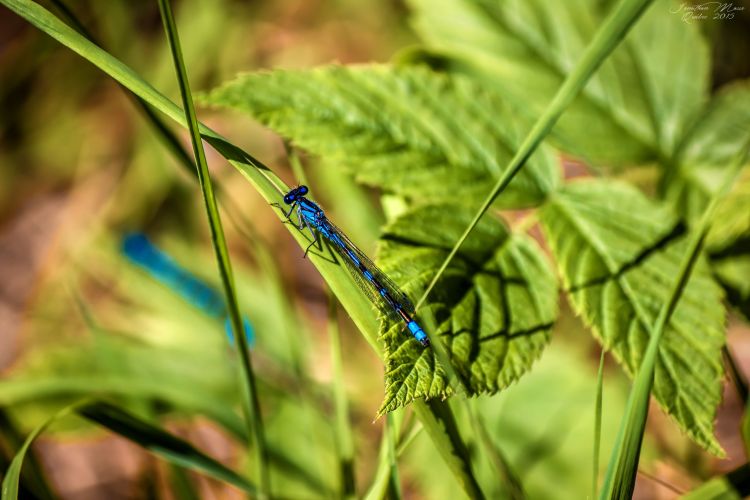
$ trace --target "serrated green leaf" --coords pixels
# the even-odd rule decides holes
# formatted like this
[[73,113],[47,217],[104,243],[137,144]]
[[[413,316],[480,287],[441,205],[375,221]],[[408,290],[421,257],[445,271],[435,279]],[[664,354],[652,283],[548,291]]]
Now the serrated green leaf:
[[[648,333],[666,299],[684,251],[684,242],[677,237],[675,217],[667,210],[651,202],[635,189],[624,184],[600,181],[573,182],[560,190],[542,212],[541,221],[560,269],[573,306],[629,375],[633,375],[640,365],[649,337]],[[723,452],[713,434],[713,422],[721,396],[721,348],[724,343],[724,312],[721,289],[712,281],[706,262],[699,261],[659,344],[659,358],[656,364],[653,394],[660,404],[698,444],[717,455]]]
[[[684,141],[674,166],[668,173],[664,183],[665,195],[688,220],[695,221],[701,216],[737,150],[741,149],[750,137],[750,82],[745,81],[723,88],[712,100]],[[717,208],[716,217],[708,236],[707,245],[712,249],[726,248],[742,235],[750,235],[750,169],[746,169],[736,182],[732,190]]]
[[[675,1],[660,1],[650,8],[629,34],[622,47],[618,48],[591,79],[581,95],[559,120],[552,137],[559,147],[596,163],[623,165],[648,161],[670,156],[691,119],[705,100],[708,78],[708,50],[696,26],[682,21],[679,15],[669,13],[680,5]],[[531,120],[541,114],[575,61],[579,58],[606,14],[601,3],[594,0],[555,2],[519,0],[492,2],[485,0],[409,0],[414,11],[413,24],[428,48],[448,58],[447,67],[453,70],[474,75],[500,91],[520,114]]]
[[[330,66],[306,71],[278,71],[246,74],[211,92],[204,101],[245,111],[301,147],[320,156],[325,163],[345,166],[355,174],[358,181],[406,196],[420,199],[468,202],[486,194],[512,156],[521,139],[517,120],[497,94],[482,88],[464,77],[439,74],[420,67],[401,68],[382,65]],[[558,171],[548,150],[543,150],[533,156],[528,166],[510,185],[500,203],[508,208],[538,204],[558,183]]]
[[[542,352],[557,314],[557,286],[555,278],[536,242],[526,235],[513,235],[501,221],[489,217],[482,220],[463,246],[437,286],[428,306],[436,321],[436,333],[445,343],[455,368],[467,383],[467,388],[472,394],[496,392],[506,387],[525,373]],[[379,262],[386,273],[403,286],[404,292],[417,297],[428,283],[473,215],[472,210],[460,205],[436,204],[418,207],[404,213],[386,228],[378,247]],[[446,397],[450,392],[443,370],[439,367],[434,349],[426,349],[404,332],[402,325],[383,324],[380,333],[385,344],[386,396],[380,412],[387,412],[419,398]]]

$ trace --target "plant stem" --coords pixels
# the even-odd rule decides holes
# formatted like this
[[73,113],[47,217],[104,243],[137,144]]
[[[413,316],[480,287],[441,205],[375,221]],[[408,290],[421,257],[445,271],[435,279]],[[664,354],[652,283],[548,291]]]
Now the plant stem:
[[601,431],[602,413],[603,391],[603,371],[605,356],[605,352],[603,348],[600,357],[598,372],[594,413],[595,418],[594,429],[593,467],[592,482],[592,499],[596,498],[598,488],[599,466]]
[[339,467],[341,483],[340,492],[342,498],[354,498],[356,492],[354,470],[354,451],[351,426],[349,419],[348,403],[345,389],[340,336],[337,318],[337,302],[335,297],[329,289],[329,300],[328,325],[331,349],[332,370],[335,413],[335,434],[338,451]]
[[260,406],[257,395],[257,389],[247,340],[244,330],[236,294],[232,269],[224,233],[202,143],[201,135],[193,102],[176,26],[171,9],[169,0],[158,0],[160,11],[172,54],[182,97],[183,106],[190,131],[194,154],[212,236],[212,240],[216,255],[231,322],[239,348],[244,384],[247,394],[243,400],[245,404],[245,413],[249,432],[254,438],[255,449],[259,480],[259,497],[264,498],[270,494],[270,476],[267,464],[268,460]]

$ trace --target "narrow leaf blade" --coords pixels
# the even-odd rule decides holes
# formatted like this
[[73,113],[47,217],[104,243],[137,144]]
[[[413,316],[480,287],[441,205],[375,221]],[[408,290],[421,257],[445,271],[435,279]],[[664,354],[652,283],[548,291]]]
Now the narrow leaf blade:
[[256,494],[256,488],[246,479],[202,452],[189,443],[169,433],[114,405],[104,402],[95,402],[84,405],[76,410],[83,417],[137,444],[171,463],[201,472],[223,482],[233,485],[246,492]]

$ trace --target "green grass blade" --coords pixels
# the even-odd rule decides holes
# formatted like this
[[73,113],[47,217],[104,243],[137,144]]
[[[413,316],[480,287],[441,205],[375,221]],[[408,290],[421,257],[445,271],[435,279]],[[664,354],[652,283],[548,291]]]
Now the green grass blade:
[[2,493],[0,497],[3,500],[15,500],[18,498],[20,477],[24,460],[29,449],[34,440],[52,424],[56,421],[70,414],[86,402],[79,401],[68,406],[56,413],[46,421],[33,430],[31,434],[26,439],[21,447],[16,453],[6,473],[2,483]]
[[330,338],[335,416],[335,436],[338,449],[339,470],[341,483],[340,492],[342,498],[354,498],[356,493],[354,470],[354,449],[349,414],[348,402],[345,388],[340,333],[337,318],[337,303],[335,298],[331,293],[329,297],[328,328]]
[[203,473],[214,478],[237,487],[246,492],[257,495],[257,489],[247,480],[235,472],[201,452],[189,443],[166,432],[116,406],[103,402],[95,402],[82,405],[76,409],[77,413],[88,420],[100,425],[133,442],[173,464]]
[[657,358],[659,342],[667,324],[678,304],[695,264],[699,257],[717,206],[723,197],[728,193],[741,170],[748,152],[748,145],[745,145],[733,161],[720,187],[713,196],[700,221],[693,231],[686,253],[672,287],[669,296],[652,328],[647,349],[633,384],[614,448],[611,455],[600,498],[628,499],[632,497],[636,477],[641,446],[645,429],[649,400]]
[[580,92],[593,74],[621,41],[652,0],[621,0],[596,33],[584,52],[545,110],[535,123],[474,217],[441,265],[430,283],[416,304],[416,309],[422,305],[468,236],[495,200],[505,189],[522,168],[533,153],[552,129],[559,118]]
[[600,361],[598,371],[594,414],[595,412],[594,435],[593,457],[592,492],[592,499],[596,498],[598,489],[599,467],[600,448],[601,438],[602,406],[603,396],[603,373],[605,354],[603,349],[600,356]]
[[[55,497],[48,483],[43,469],[33,450],[26,455],[26,466],[22,472],[20,490],[22,496],[33,496],[43,500],[53,499]],[[0,409],[0,471],[10,467],[13,457],[13,453],[21,449],[25,441],[5,410]]]
[[[0,0],[0,3],[96,66],[157,110],[187,128],[185,112],[143,79],[129,67],[62,22],[47,10],[31,0]],[[377,339],[377,321],[371,304],[360,292],[343,267],[328,260],[326,256],[319,256],[311,253],[308,258],[317,268],[331,289],[375,351],[382,356],[380,345]],[[443,408],[439,414],[426,405],[420,403],[418,413],[437,449],[469,496],[480,496],[477,482],[470,469],[467,452],[456,433],[448,433],[448,429],[439,424],[443,417],[453,420],[449,408]],[[203,125],[199,125],[202,137],[247,178],[259,193],[269,202],[281,202],[281,196],[288,188],[270,169],[214,131]],[[302,234],[292,228],[287,228],[302,248],[308,243]]]
[[364,496],[364,500],[381,500],[386,497],[390,476],[390,456],[387,439],[384,432],[381,441],[378,459],[378,466],[375,475],[367,492]]
[[248,421],[248,430],[254,441],[261,497],[267,496],[270,486],[270,477],[267,463],[268,457],[257,389],[247,338],[243,333],[244,329],[236,293],[233,274],[225,237],[202,143],[202,139],[193,102],[177,30],[169,0],[159,0],[159,7],[173,58],[194,152],[199,177],[212,236],[212,241],[215,251],[228,308],[229,315],[236,338],[243,371],[244,386],[247,391],[245,415]]
[[200,500],[199,494],[193,484],[189,475],[186,471],[179,467],[173,465],[168,469],[169,485],[176,500]]
[[402,412],[391,412],[386,417],[386,424],[384,430],[384,438],[386,443],[389,468],[388,493],[388,497],[393,500],[402,500],[402,493],[398,469],[398,460],[396,452],[396,444],[400,427],[400,418],[396,418],[404,413]]

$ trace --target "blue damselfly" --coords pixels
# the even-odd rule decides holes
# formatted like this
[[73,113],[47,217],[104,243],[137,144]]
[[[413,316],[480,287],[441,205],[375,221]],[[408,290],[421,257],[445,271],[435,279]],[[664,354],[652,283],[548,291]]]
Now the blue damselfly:
[[[423,346],[429,346],[429,338],[414,319],[414,307],[408,298],[391,279],[390,279],[329,220],[319,205],[305,197],[308,192],[307,186],[301,185],[288,192],[284,197],[284,202],[290,207],[287,213],[282,210],[286,218],[300,230],[308,229],[314,239],[305,251],[305,256],[313,245],[318,242],[318,234],[331,243],[332,249],[341,257],[354,280],[367,297],[386,315],[403,321],[410,332]],[[293,212],[298,216],[296,223],[291,219]]]

